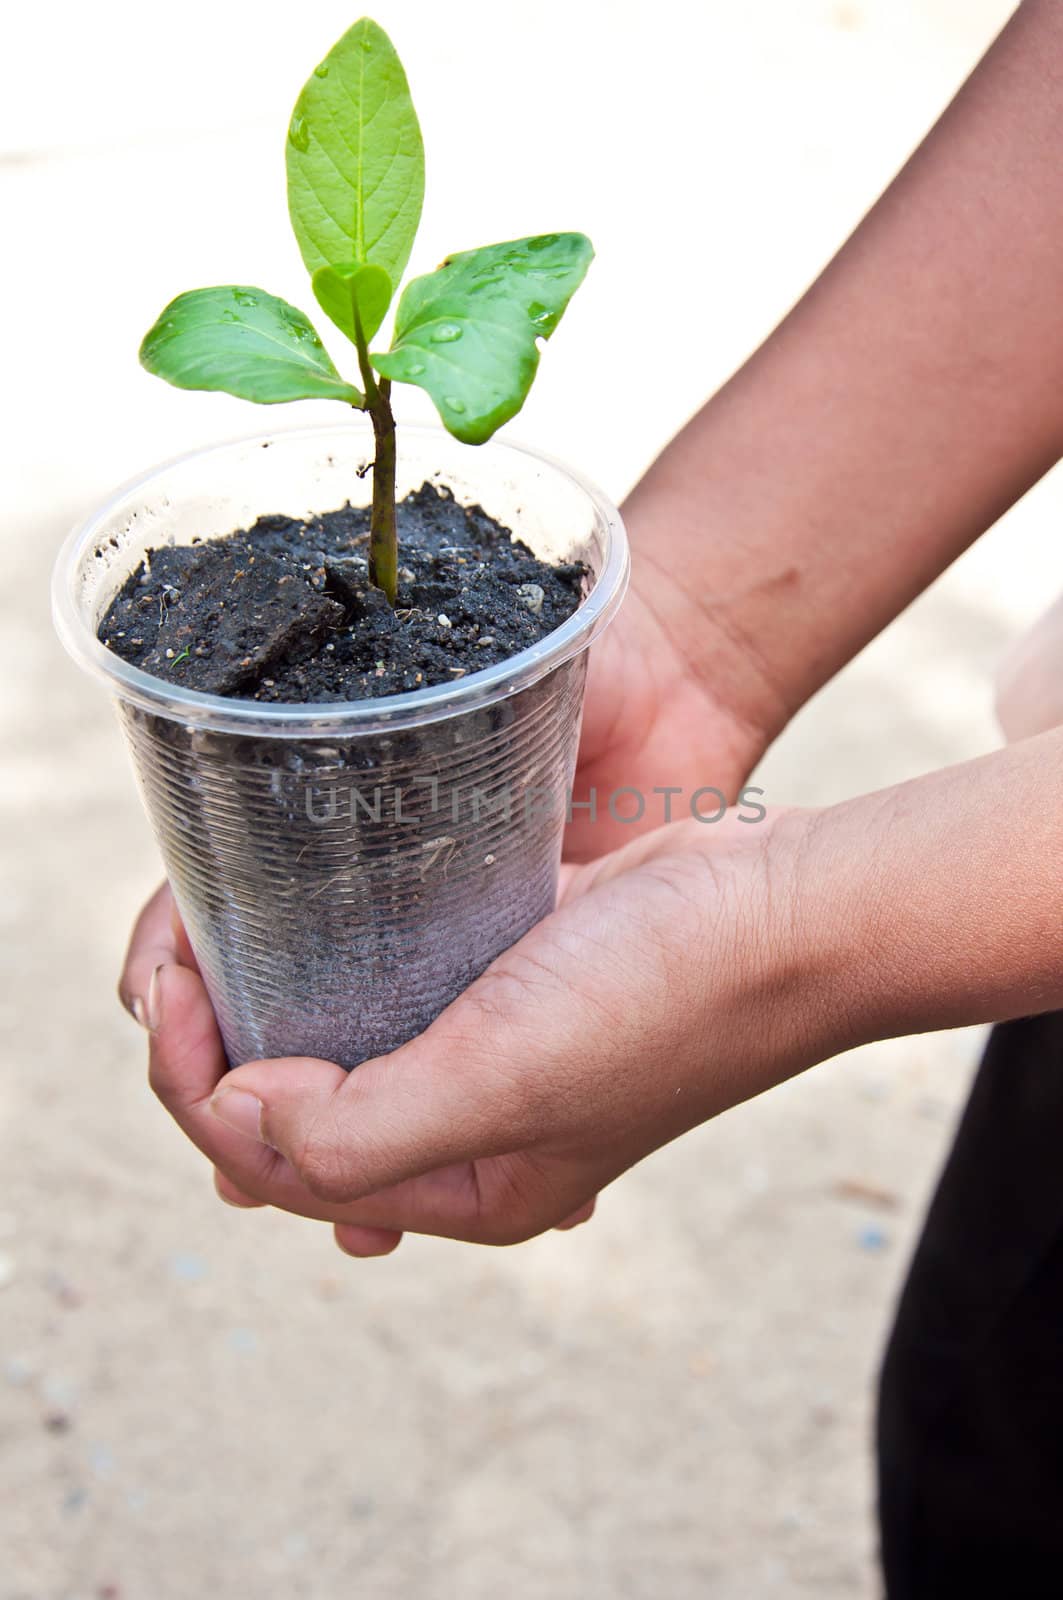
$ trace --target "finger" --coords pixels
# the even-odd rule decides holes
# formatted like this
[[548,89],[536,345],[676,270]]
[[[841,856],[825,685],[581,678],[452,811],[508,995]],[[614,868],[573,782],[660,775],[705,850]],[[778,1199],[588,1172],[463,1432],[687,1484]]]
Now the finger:
[[567,1231],[579,1226],[590,1220],[594,1214],[596,1206],[596,1198],[592,1198],[562,1221],[555,1225],[556,1231]]
[[[231,1148],[224,1155],[235,1178],[226,1174],[216,1183],[222,1199],[234,1194],[253,1198],[252,1203],[272,1206],[306,1218],[394,1233],[408,1232],[488,1243],[508,1243],[484,1220],[481,1187],[470,1163],[448,1167],[387,1187],[356,1202],[334,1203],[313,1195],[287,1160],[271,1152],[272,1164],[263,1164],[258,1154],[262,1147],[245,1138],[238,1150]],[[193,1136],[202,1147],[219,1149],[226,1130],[211,1116],[207,1119],[217,1130],[212,1147],[210,1128]]]
[[137,918],[126,954],[118,987],[120,1001],[142,1026],[147,1026],[147,1001],[151,975],[158,966],[177,959],[177,944],[171,917],[172,898],[168,883],[164,883],[150,898]]
[[431,1232],[495,1243],[517,1242],[567,1219],[629,1162],[630,1118],[617,1114],[617,1132],[587,1150],[585,1092],[588,1074],[606,1078],[605,1107],[612,1109],[609,1062],[624,1042],[613,1023],[633,980],[626,944],[610,933],[609,901],[586,895],[564,913],[550,918],[503,956],[416,1040],[347,1074],[334,1063],[305,1058],[250,1062],[219,1079],[206,1116],[201,1100],[210,1078],[195,1082],[175,1111],[193,1139],[238,1188],[260,1199],[305,1215],[395,1231]]
[[[342,1224],[356,1231],[341,1235],[341,1244],[359,1254],[376,1254],[396,1246],[399,1234],[407,1230],[494,1244],[516,1243],[561,1222],[582,1220],[589,1212],[580,1195],[543,1187],[541,1164],[518,1153],[483,1163],[480,1176],[471,1163],[453,1163],[378,1189],[353,1203],[337,1202],[332,1191],[318,1179],[313,1193],[292,1161],[263,1139],[273,1137],[271,1115],[283,1129],[287,1100],[293,1101],[297,1119],[309,1105],[329,1099],[368,1069],[364,1068],[349,1076],[333,1064],[309,1059],[255,1063],[229,1074],[209,999],[198,975],[171,962],[156,971],[154,985],[157,1022],[151,1041],[151,1086],[187,1134],[219,1169],[218,1195],[236,1206],[274,1205],[305,1216]],[[254,1097],[251,1122],[242,1120],[230,1090],[251,1079],[264,1088],[270,1111]],[[385,1107],[384,1127],[406,1115],[402,1103]],[[289,1153],[306,1169],[295,1140]],[[224,1108],[231,1120],[224,1122],[210,1107]],[[379,1108],[371,1107],[372,1116],[381,1125]],[[401,1055],[380,1062],[381,1070]],[[393,1072],[395,1087],[404,1080]]]
[[225,1173],[216,1168],[214,1174],[215,1190],[222,1201],[231,1206],[244,1209],[261,1208],[265,1206],[265,1202],[247,1193],[230,1180]]
[[149,1080],[154,1093],[179,1120],[198,1105],[205,1104],[229,1068],[214,1014],[201,977],[171,959],[155,968],[151,980],[151,1038],[149,1048]]
[[[565,1205],[559,1205],[540,1221],[528,1222],[522,1207],[513,1204],[522,1187],[522,1182],[514,1177],[514,1162],[507,1162],[503,1183],[494,1182],[490,1162],[485,1167],[485,1178],[478,1178],[469,1163],[426,1173],[354,1202],[331,1202],[313,1195],[290,1164],[278,1154],[272,1166],[240,1169],[240,1155],[230,1151],[226,1156],[241,1176],[218,1183],[219,1194],[253,1195],[256,1202],[309,1219],[390,1234],[426,1234],[441,1238],[455,1238],[479,1245],[512,1245],[541,1232],[565,1216]],[[495,1197],[499,1189],[505,1196],[512,1214],[496,1214]],[[535,1191],[535,1174],[527,1172],[527,1192]]]
[[[638,974],[639,952],[613,929],[615,895],[582,894],[507,951],[417,1039],[346,1074],[335,1064],[305,1059],[253,1062],[237,1067],[219,1086],[211,1110],[227,1127],[279,1153],[314,1200],[344,1208],[431,1174],[505,1160],[522,1181],[521,1204],[534,1208],[521,1218],[508,1208],[507,1232],[535,1222],[534,1232],[561,1222],[612,1177],[631,1128],[619,1112],[617,1141],[600,1140],[595,1164],[586,1147],[585,1085],[597,1075],[605,1080],[606,1107],[618,1099],[609,1082],[609,1063],[636,1024],[625,1020],[624,1003]],[[338,1219],[421,1231],[425,1223],[406,1214],[366,1216],[362,1211]],[[438,1202],[436,1184],[402,1193],[412,1205]],[[545,1155],[537,1193],[520,1156]],[[629,848],[629,860],[657,848],[642,840]],[[469,1196],[448,1196],[451,1213]],[[573,1156],[567,1163],[553,1160],[562,1147]]]
[[200,968],[176,904],[171,898],[171,927],[175,938],[176,959],[180,964],[198,972]]
[[[574,1226],[588,1217],[594,1202],[568,1213],[563,1203],[550,1201],[542,1215],[534,1208],[539,1179],[534,1164],[519,1156],[482,1164],[479,1176],[468,1163],[435,1171],[384,1189],[357,1202],[338,1204],[320,1200],[311,1194],[287,1161],[276,1155],[273,1167],[241,1168],[242,1152],[229,1150],[225,1157],[240,1174],[238,1182],[224,1172],[215,1179],[219,1196],[238,1206],[268,1205],[310,1219],[391,1234],[410,1232],[491,1245],[516,1244],[553,1226]],[[527,1206],[519,1202],[524,1191],[531,1197]],[[499,1194],[508,1202],[508,1209],[498,1206]],[[260,1147],[246,1140],[246,1148],[253,1152]]]
[[[224,1122],[210,1110],[212,1097],[220,1085],[219,1105],[231,1077],[206,993],[198,976],[172,964],[159,969],[157,984],[161,1016],[151,1043],[151,1086],[172,1116],[217,1169],[215,1183],[220,1199],[244,1207],[270,1205],[313,1219],[400,1231],[411,1226],[422,1232],[462,1236],[476,1224],[479,1195],[469,1166],[438,1170],[409,1183],[391,1186],[351,1207],[327,1202],[310,1192],[286,1157],[260,1140],[257,1112],[251,1126]],[[260,1064],[281,1077],[291,1076],[294,1094],[306,1093],[323,1074],[328,1083],[346,1075],[333,1064],[310,1060],[277,1060]]]
[[249,1063],[228,1074],[211,1105],[216,1117],[228,1127],[281,1153],[314,1197],[341,1206],[468,1159],[503,1154],[527,1136],[508,1074],[498,1069],[468,1094],[471,1041],[433,1025],[420,1039],[388,1056],[367,1062],[348,1074],[334,1064],[305,1059]]
[[[441,1234],[493,1243],[517,1242],[567,1219],[616,1173],[607,1164],[597,1173],[585,1157],[563,1162],[535,1157],[532,1148],[546,1133],[580,1121],[572,1038],[601,1039],[601,1011],[571,979],[576,951],[564,940],[540,936],[515,947],[414,1042],[346,1073],[333,1063],[301,1058],[247,1063],[225,1076],[210,1104],[214,1119],[252,1150],[274,1152],[279,1159],[273,1167],[233,1167],[238,1149],[221,1159],[209,1128],[191,1134],[240,1187],[271,1204],[360,1226]],[[603,961],[599,928],[592,933],[596,961]]]
[[209,1113],[210,1098],[228,1071],[228,1063],[207,992],[198,974],[171,961],[155,969],[150,986],[151,1035],[149,1049],[149,1081],[155,1094],[185,1132],[240,1193],[262,1202],[257,1186],[270,1177],[281,1159],[271,1150],[224,1127]]
[[334,1227],[335,1242],[345,1254],[360,1258],[368,1258],[390,1254],[397,1248],[403,1237],[402,1232],[340,1223]]
[[[373,1096],[351,1097],[349,1082],[367,1072],[368,1063],[349,1075],[334,1064],[311,1059],[296,1058],[252,1063],[228,1073],[218,1084],[207,1113],[202,1103],[188,1107],[188,1128],[197,1145],[222,1162],[235,1185],[266,1203],[306,1216],[392,1232],[413,1231],[464,1236],[475,1224],[481,1197],[470,1163],[449,1163],[392,1183],[377,1182],[358,1161],[366,1141],[344,1132],[325,1133],[315,1126],[340,1099],[346,1108],[373,1104]],[[401,1110],[392,1105],[384,1115],[401,1118]],[[342,1157],[332,1140],[345,1139]],[[386,1087],[377,1092],[387,1101]]]

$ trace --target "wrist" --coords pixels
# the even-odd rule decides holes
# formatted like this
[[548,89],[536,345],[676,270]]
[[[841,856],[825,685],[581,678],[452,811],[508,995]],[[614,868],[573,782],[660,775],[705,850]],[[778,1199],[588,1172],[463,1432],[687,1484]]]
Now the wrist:
[[[862,1022],[844,982],[851,953],[844,922],[832,913],[827,895],[810,894],[808,864],[824,812],[792,810],[773,812],[761,824],[742,823],[734,812],[716,829],[692,823],[676,824],[676,837],[701,857],[706,867],[705,888],[698,893],[699,917],[697,938],[687,929],[677,941],[675,961],[698,972],[699,996],[691,1010],[700,1020],[699,1032],[717,1040],[724,1051],[696,1051],[694,1104],[702,1121],[737,1099],[746,1099],[860,1042]],[[738,1064],[742,1092],[736,1094],[721,1067],[728,1058]],[[685,878],[692,877],[689,852],[682,867]]]
[[813,642],[808,641],[804,615],[793,611],[804,587],[801,573],[807,557],[799,551],[756,553],[733,532],[725,505],[700,481],[696,464],[686,459],[686,438],[679,436],[630,495],[622,508],[633,552],[632,599],[647,612],[670,649],[681,653],[686,674],[748,734],[754,764],[829,673],[822,670],[824,624],[817,627]]
[[1063,783],[1063,729],[1036,740],[813,814],[789,827],[801,830],[797,899],[808,942],[806,968],[819,973],[818,993],[830,1028],[844,1048],[874,1039],[1003,1020],[1063,1006],[1063,930],[1058,913],[1063,890],[1063,818],[1051,800]]
[[[674,699],[676,682],[685,682],[710,709],[715,742],[720,749],[722,775],[730,779],[731,800],[793,714],[781,689],[768,677],[755,645],[729,626],[724,610],[706,607],[689,588],[684,589],[651,551],[644,527],[639,538],[639,518],[634,515],[632,533],[634,556],[631,591],[625,606],[625,626],[637,640],[644,670],[671,684],[670,695]],[[633,517],[625,504],[624,517]]]
[[771,814],[763,857],[766,913],[761,937],[768,992],[784,998],[781,1016],[782,1035],[776,1048],[797,1058],[800,1067],[823,1061],[870,1039],[870,1007],[852,976],[855,948],[860,938],[859,899],[845,890],[843,849],[833,809],[791,809]]

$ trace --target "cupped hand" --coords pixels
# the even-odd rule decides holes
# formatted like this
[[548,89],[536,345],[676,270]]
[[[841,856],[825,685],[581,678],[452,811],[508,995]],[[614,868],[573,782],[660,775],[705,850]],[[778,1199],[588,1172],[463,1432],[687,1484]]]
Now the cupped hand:
[[[572,819],[566,831],[564,854],[567,862],[591,861],[672,820],[691,819],[691,801],[699,789],[717,789],[732,805],[770,740],[768,732],[732,702],[723,679],[706,669],[706,661],[718,658],[705,647],[711,627],[704,610],[644,556],[635,568],[632,587],[617,617],[591,652]],[[735,677],[741,660],[752,673],[753,653],[728,642],[722,646],[735,661]],[[592,791],[596,797],[596,818],[585,809]],[[701,807],[711,809],[714,801],[708,797]]]
[[406,1230],[503,1245],[585,1219],[599,1190],[659,1145],[840,1047],[823,1016],[816,963],[803,960],[816,941],[804,925],[796,866],[804,823],[800,813],[774,821],[674,824],[568,876],[560,908],[499,959],[416,1040],[349,1073],[313,1058],[258,1061],[229,1072],[206,991],[181,942],[167,889],[160,890],[140,917],[129,952],[120,991],[150,1030],[151,1085],[169,1111],[215,1167],[220,1195],[235,1205],[271,1205],[334,1224],[339,1245],[356,1256],[387,1253]]

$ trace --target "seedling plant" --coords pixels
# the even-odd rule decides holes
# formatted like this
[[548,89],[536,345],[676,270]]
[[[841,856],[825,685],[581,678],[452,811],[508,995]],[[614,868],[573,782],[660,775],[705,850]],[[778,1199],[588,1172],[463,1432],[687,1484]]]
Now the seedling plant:
[[369,551],[369,577],[395,604],[398,569],[396,525],[396,434],[391,395],[393,382],[414,384],[429,393],[448,432],[470,445],[482,444],[521,409],[539,364],[539,341],[551,336],[594,256],[590,241],[580,233],[553,233],[517,239],[452,254],[435,271],[408,281],[398,301],[390,346],[384,352],[371,349],[404,275],[421,217],[424,189],[422,136],[403,67],[388,37],[376,23],[364,17],[349,29],[314,70],[298,97],[287,131],[287,207],[317,304],[354,346],[359,383],[343,378],[304,312],[255,286],[228,285],[185,292],[168,304],[143,340],[139,359],[148,370],[181,388],[222,391],[263,405],[329,397],[369,414],[375,445]]

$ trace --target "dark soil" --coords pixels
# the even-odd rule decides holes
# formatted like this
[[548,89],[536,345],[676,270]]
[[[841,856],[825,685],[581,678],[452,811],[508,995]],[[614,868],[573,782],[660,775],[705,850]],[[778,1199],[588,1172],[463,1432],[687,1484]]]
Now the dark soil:
[[304,522],[282,516],[261,517],[252,528],[219,538],[150,550],[116,596],[97,631],[104,645],[153,676],[205,692],[247,700],[308,703],[380,697],[446,682],[507,659],[555,630],[578,608],[586,571],[580,564],[546,565],[479,506],[463,507],[447,490],[425,484],[399,505],[400,580],[396,609],[367,581],[368,510],[349,506]]

